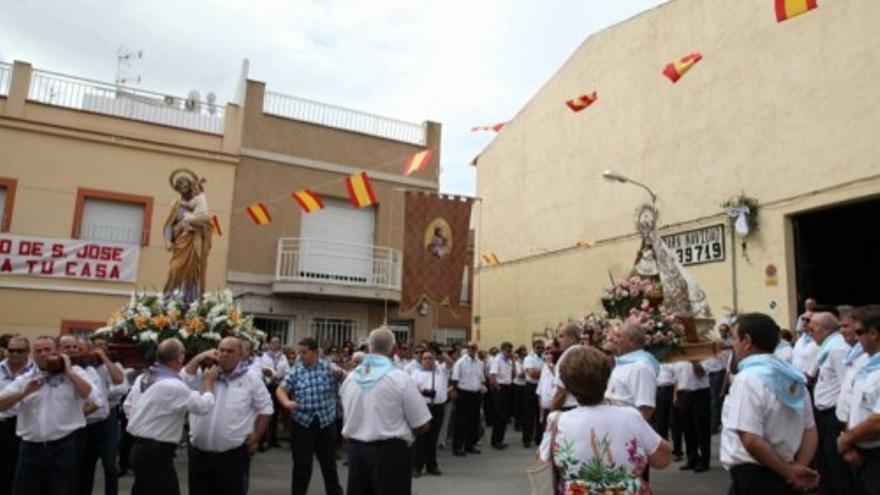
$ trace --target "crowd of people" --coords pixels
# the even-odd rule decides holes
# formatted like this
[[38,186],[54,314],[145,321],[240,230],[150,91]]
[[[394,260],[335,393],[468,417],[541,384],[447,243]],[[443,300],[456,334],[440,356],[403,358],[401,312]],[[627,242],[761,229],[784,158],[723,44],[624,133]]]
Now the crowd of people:
[[[6,336],[0,343],[0,494],[90,494],[100,459],[106,495],[116,494],[119,476],[134,473],[133,494],[179,494],[174,459],[182,446],[186,448],[189,494],[247,494],[251,462],[259,462],[259,452],[278,447],[285,432],[292,452],[291,494],[306,494],[317,457],[326,494],[410,494],[413,477],[443,475],[436,451],[447,447],[455,457],[479,455],[484,444],[495,450],[507,450],[507,430],[512,424],[524,449],[537,449],[537,457],[553,466],[558,493],[650,493],[650,472],[678,461],[681,472],[704,473],[713,463],[711,436],[720,433],[719,463],[731,473],[730,494],[789,493],[880,494],[880,306],[830,308],[808,301],[795,329],[793,345],[770,316],[758,313],[741,314],[717,329],[726,352],[697,360],[660,363],[645,348],[645,328],[631,320],[614,328],[603,351],[586,344],[577,324],[560,325],[552,337],[533,339],[529,348],[506,342],[482,351],[477,342],[458,345],[396,343],[389,328],[378,327],[360,347],[347,341],[339,349],[306,337],[287,350],[276,335],[260,350],[235,337],[224,338],[217,347],[187,358],[183,344],[172,338],[159,343],[154,364],[145,370],[128,370],[115,360],[102,338]],[[349,468],[345,490],[336,469],[341,451]]]

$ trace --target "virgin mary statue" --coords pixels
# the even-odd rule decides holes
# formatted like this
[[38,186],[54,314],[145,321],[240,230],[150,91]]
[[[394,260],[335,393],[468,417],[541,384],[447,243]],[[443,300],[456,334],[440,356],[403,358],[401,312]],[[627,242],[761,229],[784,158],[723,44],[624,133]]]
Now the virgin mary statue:
[[165,294],[176,290],[180,291],[187,302],[198,299],[205,289],[207,261],[211,246],[212,225],[203,186],[205,179],[199,179],[193,171],[186,169],[176,169],[168,178],[173,189],[180,195],[174,203],[164,224],[163,233],[166,248],[171,252],[171,257],[168,276],[164,289]]

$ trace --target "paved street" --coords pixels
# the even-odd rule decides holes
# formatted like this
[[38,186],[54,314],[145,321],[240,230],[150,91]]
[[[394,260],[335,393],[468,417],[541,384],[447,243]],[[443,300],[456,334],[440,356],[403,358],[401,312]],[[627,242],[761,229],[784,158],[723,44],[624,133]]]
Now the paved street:
[[[439,451],[439,463],[444,475],[437,477],[424,475],[420,478],[413,480],[413,493],[420,495],[444,494],[529,495],[530,489],[524,470],[533,462],[534,449],[526,450],[516,443],[514,433],[510,432],[506,438],[512,447],[500,452],[485,447],[481,455],[469,455],[464,458],[453,457],[448,449]],[[710,472],[698,474],[679,471],[680,463],[674,463],[664,471],[652,471],[651,476],[654,494],[713,494],[726,493],[729,484],[727,473],[715,462]],[[252,462],[250,495],[289,493],[290,488],[291,466],[292,462],[289,450],[275,449],[256,456]],[[186,495],[186,451],[182,449],[178,453],[177,463],[182,493]],[[314,469],[309,495],[319,495],[324,494],[320,471],[316,462]],[[120,480],[120,493],[129,493],[133,477],[129,474]],[[340,461],[339,472],[344,488],[347,470]],[[713,459],[717,459],[717,447],[718,435],[713,438]],[[103,493],[102,480],[98,479],[94,493]]]

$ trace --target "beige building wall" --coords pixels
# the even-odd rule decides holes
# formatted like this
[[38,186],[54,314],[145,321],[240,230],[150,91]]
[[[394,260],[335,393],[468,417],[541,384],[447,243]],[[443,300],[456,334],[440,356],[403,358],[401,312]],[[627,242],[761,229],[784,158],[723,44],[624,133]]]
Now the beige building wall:
[[[190,131],[24,101],[22,93],[11,93],[8,98],[0,98],[0,149],[4,150],[0,164],[0,177],[16,179],[17,184],[9,232],[13,234],[60,238],[72,237],[78,187],[148,197],[153,201],[147,243],[141,248],[136,283],[94,282],[24,276],[0,276],[0,333],[15,332],[30,335],[59,333],[62,320],[94,322],[106,321],[112,312],[124,304],[132,291],[155,291],[163,289],[170,255],[164,248],[162,228],[176,195],[169,184],[169,175],[176,168],[188,168],[207,181],[205,187],[210,209],[218,216],[224,236],[215,236],[208,265],[207,291],[225,288],[229,246],[229,226],[237,155],[225,153],[223,136]],[[18,100],[24,110],[10,116],[12,100]]]
[[[821,4],[819,9],[783,23],[776,23],[772,2],[749,0],[734,2],[674,0],[588,38],[477,159],[479,197],[477,252],[495,251],[503,263],[500,267],[482,267],[475,278],[475,313],[481,321],[476,334],[485,343],[507,338],[521,339],[567,318],[600,308],[601,289],[609,285],[609,271],[617,278],[630,271],[640,242],[634,234],[633,211],[648,195],[634,186],[603,181],[601,172],[609,167],[651,186],[657,193],[664,234],[727,222],[719,203],[742,192],[761,201],[760,230],[747,239],[747,259],[738,247],[736,256],[739,309],[769,312],[785,327],[793,325],[796,308],[791,214],[880,194],[880,167],[875,129],[880,128],[880,66],[872,63],[880,46],[875,20],[880,16],[880,3],[864,0]],[[704,288],[716,316],[730,311],[733,305],[731,240],[728,232],[725,261],[687,268]],[[704,58],[675,85],[660,74],[666,63],[697,50]],[[571,113],[563,104],[566,99],[596,90],[599,102],[580,113]],[[778,286],[767,286],[763,268],[772,263],[779,268]],[[585,250],[573,247],[582,238],[597,244]]]

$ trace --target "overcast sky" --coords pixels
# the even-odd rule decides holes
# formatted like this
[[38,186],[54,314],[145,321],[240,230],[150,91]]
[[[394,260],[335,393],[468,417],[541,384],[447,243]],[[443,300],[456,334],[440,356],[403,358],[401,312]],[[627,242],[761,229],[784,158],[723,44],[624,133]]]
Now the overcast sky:
[[25,60],[38,68],[110,82],[115,79],[118,47],[144,51],[143,59],[132,64],[129,74],[142,76],[138,87],[181,96],[196,88],[202,95],[213,91],[223,103],[233,98],[242,60],[250,59],[250,78],[265,81],[271,90],[415,122],[431,120],[443,123],[441,159],[441,191],[473,195],[475,188],[475,173],[469,162],[493,139],[493,133],[470,133],[471,126],[508,120],[532,97],[588,35],[653,7],[666,0],[581,0],[549,1],[521,0],[275,1],[191,0],[183,1],[15,0],[5,3],[0,21],[0,61]]

